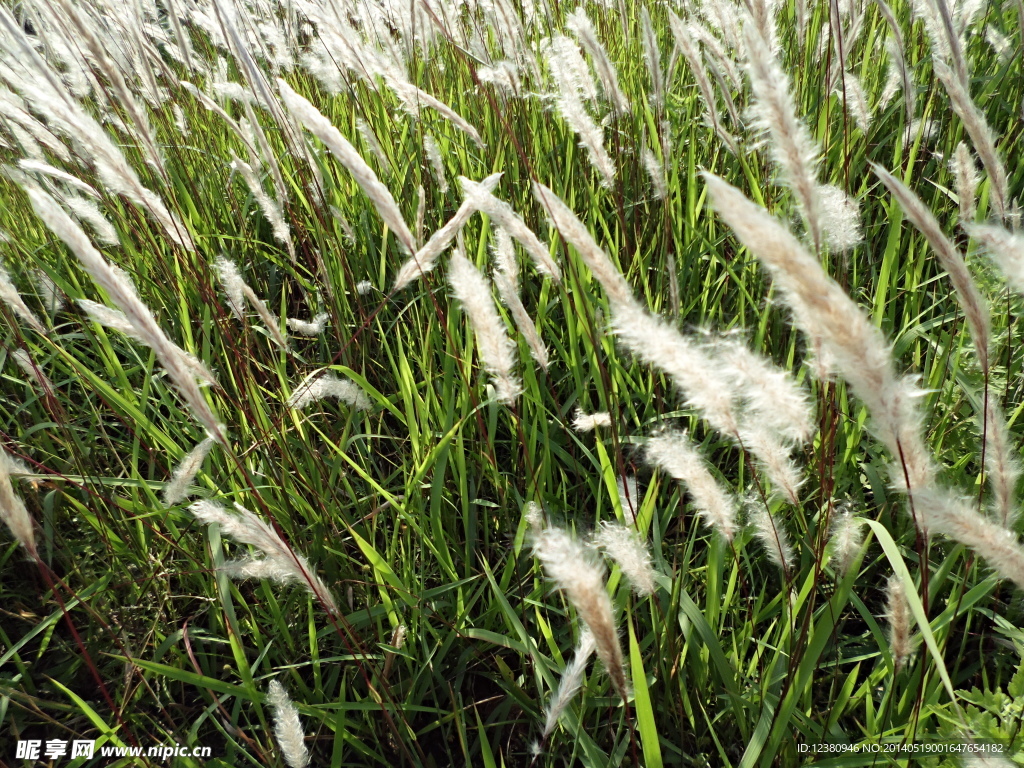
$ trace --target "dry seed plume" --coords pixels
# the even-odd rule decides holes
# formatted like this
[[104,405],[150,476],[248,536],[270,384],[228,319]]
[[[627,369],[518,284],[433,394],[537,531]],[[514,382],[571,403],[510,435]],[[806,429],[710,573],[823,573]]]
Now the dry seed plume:
[[831,536],[832,547],[831,562],[836,572],[841,576],[845,575],[860,549],[863,538],[863,527],[856,519],[849,510],[843,510],[835,519],[832,527]]
[[706,461],[684,432],[667,431],[647,439],[645,446],[645,456],[648,463],[660,469],[676,480],[686,485],[698,514],[707,526],[731,542],[737,530],[735,503],[727,491],[712,475]]
[[563,672],[557,689],[545,710],[545,722],[542,734],[542,739],[546,739],[553,731],[561,714],[563,713],[582,685],[583,677],[588,660],[595,650],[596,646],[593,635],[590,630],[586,629],[582,631],[572,659]]
[[0,264],[0,300],[4,303],[19,317],[36,332],[42,335],[46,335],[47,331],[33,312],[25,303],[5,268]]
[[926,238],[949,276],[965,314],[982,370],[987,376],[989,369],[990,319],[988,306],[967,269],[962,255],[943,233],[939,223],[918,197],[900,181],[878,165],[872,164],[873,171],[894,196],[914,225]]
[[561,279],[561,271],[551,257],[547,248],[508,203],[497,198],[481,184],[459,177],[465,200],[478,210],[486,214],[499,226],[515,239],[520,242],[540,272],[549,276],[558,283]]
[[29,553],[34,559],[38,559],[33,523],[23,501],[15,492],[11,480],[11,475],[16,473],[18,465],[3,448],[0,448],[0,517],[7,526],[15,538]]
[[1018,234],[998,226],[979,224],[965,225],[968,234],[988,253],[1013,289],[1019,293],[1024,294],[1024,235]]
[[329,371],[325,373],[315,372],[306,377],[294,390],[287,403],[288,408],[300,410],[317,401],[331,397],[345,403],[358,410],[367,410],[372,406],[369,398],[356,383],[350,380],[339,379],[333,372]]
[[152,348],[185,401],[203,426],[220,441],[224,442],[223,429],[195,382],[198,375],[208,381],[214,378],[195,359],[168,339],[123,272],[109,264],[93,246],[81,228],[43,191],[33,186],[27,186],[26,191],[37,215],[71,249],[84,269],[122,311],[125,318],[132,327],[134,336]]
[[[466,199],[447,223],[433,234],[424,245],[409,259],[403,264],[395,278],[392,291],[397,293],[415,280],[433,269],[438,258],[453,241],[476,210],[472,200]],[[503,173],[495,173],[479,182],[479,187],[488,192],[494,191]]]
[[807,128],[797,115],[795,103],[789,89],[789,80],[770,49],[752,23],[744,25],[744,36],[748,58],[747,70],[755,100],[753,111],[756,127],[768,136],[773,160],[784,182],[793,192],[816,250],[822,243],[820,204],[817,193],[817,170],[818,150]]
[[462,306],[474,331],[481,362],[493,379],[498,401],[511,405],[523,390],[513,371],[516,362],[513,344],[507,334],[505,326],[493,302],[488,281],[468,259],[457,253],[451,259],[448,279],[455,297]]
[[592,431],[599,427],[611,427],[611,417],[609,413],[605,412],[600,412],[592,414],[587,414],[577,407],[574,418],[573,427],[576,431],[583,433]]
[[348,140],[307,100],[298,94],[282,79],[277,79],[278,87],[286,107],[309,131],[319,138],[347,169],[373,204],[384,221],[407,251],[411,254],[417,250],[414,238],[389,190],[379,180],[374,172]]
[[780,519],[772,515],[761,506],[750,516],[754,534],[764,547],[770,558],[783,572],[788,580],[789,572],[794,556],[793,550],[787,533]]
[[548,352],[536,329],[534,322],[527,311],[521,300],[513,277],[503,270],[496,270],[493,274],[493,280],[503,303],[508,307],[518,330],[526,341],[533,359],[543,370],[547,370],[549,363]]
[[624,701],[628,701],[628,687],[622,651],[614,618],[612,604],[605,588],[605,569],[585,547],[567,532],[556,528],[546,528],[534,541],[534,554],[542,563],[546,573],[558,589],[564,592],[582,620],[593,635],[597,654],[608,672],[614,688]]
[[599,281],[613,303],[626,304],[635,303],[632,289],[604,251],[597,244],[586,228],[566,204],[546,186],[538,182],[533,183],[534,194],[563,238],[575,248],[595,277]]
[[202,466],[202,464],[215,442],[213,438],[208,437],[199,443],[186,455],[175,469],[170,480],[164,490],[164,504],[169,507],[174,505],[186,497],[189,484],[194,480]]
[[974,219],[976,208],[977,189],[980,179],[973,156],[966,142],[959,142],[949,163],[950,170],[954,178],[954,185],[959,202],[961,220],[967,222]]
[[1004,219],[1011,213],[1007,173],[1004,165],[996,149],[994,135],[983,115],[971,97],[962,81],[958,79],[940,58],[933,57],[934,72],[943,84],[949,96],[954,110],[960,118],[988,174],[990,184],[992,205],[997,215]]
[[627,578],[635,591],[640,595],[649,596],[655,592],[655,573],[650,553],[646,545],[640,538],[636,530],[617,522],[604,521],[600,527],[593,535],[592,543],[616,563]]
[[895,483],[913,491],[933,485],[937,469],[922,439],[917,401],[920,391],[911,379],[897,376],[888,346],[882,334],[794,236],[762,208],[752,203],[738,190],[712,174],[704,173],[714,207],[740,240],[768,269],[794,313],[795,324],[826,352],[873,416],[873,428],[877,437],[892,453],[898,464],[891,475]]
[[909,658],[911,650],[910,637],[910,611],[903,584],[898,576],[894,575],[888,580],[886,589],[887,601],[886,619],[889,625],[890,650],[894,661],[896,673],[901,671]]
[[315,337],[322,333],[329,318],[329,313],[320,313],[314,317],[311,321],[305,321],[295,318],[287,318],[286,323],[288,328],[295,333],[301,336],[310,337]]
[[274,713],[274,733],[282,755],[289,768],[306,768],[310,761],[310,756],[305,745],[303,729],[297,708],[291,700],[284,688],[277,680],[272,680],[268,688],[267,701]]
[[300,583],[323,604],[330,613],[339,616],[339,610],[328,588],[316,575],[306,560],[296,552],[268,525],[251,512],[235,503],[236,514],[232,514],[216,503],[204,500],[190,505],[189,510],[196,519],[205,524],[218,523],[222,534],[240,544],[253,546],[262,552],[263,557],[228,561],[222,568],[231,578],[239,579],[256,578],[273,580],[281,584]]

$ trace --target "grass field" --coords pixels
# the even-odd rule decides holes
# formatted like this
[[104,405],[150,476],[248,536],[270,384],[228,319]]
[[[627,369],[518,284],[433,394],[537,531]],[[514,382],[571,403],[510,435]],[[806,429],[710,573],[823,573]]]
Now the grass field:
[[[1016,497],[1022,412],[1024,246],[1016,200],[1024,186],[1024,3],[993,0],[590,2],[483,0],[23,0],[0,7],[0,440],[0,765],[357,766],[1024,766],[1024,559]],[[93,756],[70,754],[78,740],[92,742]]]

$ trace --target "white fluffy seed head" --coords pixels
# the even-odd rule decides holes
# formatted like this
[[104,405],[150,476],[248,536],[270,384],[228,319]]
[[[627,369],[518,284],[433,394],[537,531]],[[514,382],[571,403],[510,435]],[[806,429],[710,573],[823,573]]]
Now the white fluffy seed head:
[[214,438],[208,437],[193,448],[182,460],[175,469],[171,479],[165,487],[164,492],[164,504],[169,507],[174,505],[186,497],[189,484],[193,481],[201,468],[203,462],[215,443]]
[[655,592],[655,572],[650,552],[635,530],[620,523],[604,521],[594,534],[592,540],[594,545],[601,550],[617,564],[632,586],[638,594],[648,596]]
[[231,261],[221,254],[214,263],[214,268],[225,295],[228,307],[234,316],[241,321],[244,317],[245,307],[244,288],[245,284],[237,266]]
[[292,702],[284,688],[276,679],[270,683],[267,695],[267,702],[274,711],[274,732],[283,757],[289,768],[306,768],[311,760],[304,741],[304,735],[297,707]]
[[844,510],[836,516],[832,526],[831,537],[832,547],[831,562],[837,574],[844,577],[854,559],[859,552],[863,538],[863,528],[849,510]]
[[576,431],[585,433],[592,431],[599,427],[611,427],[611,418],[609,413],[605,412],[600,412],[591,414],[587,414],[577,407],[574,418],[573,427]]
[[559,685],[549,704],[545,709],[545,721],[542,738],[547,739],[556,726],[559,717],[566,708],[582,685],[583,675],[590,656],[594,653],[596,646],[593,635],[590,631],[586,629],[582,631],[572,659],[563,672]]
[[648,439],[645,445],[645,457],[647,462],[687,486],[698,514],[707,526],[731,543],[737,528],[735,502],[710,472],[706,461],[684,432],[665,431]]
[[286,322],[289,329],[299,335],[309,337],[314,337],[322,333],[329,318],[329,313],[322,313],[317,315],[310,321],[305,321],[295,318],[288,318]]
[[897,672],[901,671],[909,658],[911,650],[910,639],[910,610],[902,581],[898,576],[894,575],[888,580],[886,590],[887,603],[886,616],[889,626],[890,649]]
[[328,398],[332,398],[345,403],[358,410],[369,410],[371,403],[369,398],[356,383],[350,380],[339,379],[333,372],[329,371],[325,373],[315,372],[306,377],[294,390],[287,403],[287,407],[291,409],[300,410],[315,402]]
[[954,187],[958,196],[961,220],[967,222],[974,219],[976,208],[977,187],[980,182],[980,178],[973,155],[965,142],[959,142],[949,163],[950,170],[954,178]]
[[506,404],[512,404],[523,390],[513,371],[515,364],[515,348],[507,334],[505,326],[495,307],[487,280],[473,264],[463,256],[457,253],[452,256],[448,277],[454,296],[462,306],[474,331],[479,355],[483,366],[493,378],[498,400]]
[[[448,222],[433,234],[423,246],[409,259],[403,264],[395,278],[392,291],[397,292],[434,268],[438,258],[456,238],[465,224],[476,210],[473,201],[466,199]],[[488,192],[492,191],[501,179],[502,173],[496,173],[483,179],[477,186]]]
[[206,499],[189,505],[188,511],[203,524],[218,524],[222,534],[240,544],[252,546],[261,551],[265,558],[246,558],[226,562],[222,569],[232,578],[264,578],[273,580],[281,584],[299,584],[316,597],[331,614],[339,615],[339,609],[329,589],[315,573],[305,558],[288,545],[272,527],[252,513],[236,503],[234,515],[219,505]]
[[16,539],[34,558],[38,559],[33,523],[23,500],[15,493],[11,480],[12,474],[19,474],[21,469],[16,461],[4,450],[0,447],[0,518],[7,526]]
[[593,551],[584,546],[567,532],[557,528],[546,528],[534,541],[534,554],[541,561],[548,576],[559,590],[563,591],[593,635],[598,655],[610,676],[615,690],[624,700],[628,700],[628,688],[623,656],[615,623],[611,601],[605,588],[605,569],[595,557]]
[[793,549],[786,531],[780,519],[772,515],[762,507],[758,507],[751,516],[751,522],[754,533],[765,549],[770,558],[787,576],[794,557]]

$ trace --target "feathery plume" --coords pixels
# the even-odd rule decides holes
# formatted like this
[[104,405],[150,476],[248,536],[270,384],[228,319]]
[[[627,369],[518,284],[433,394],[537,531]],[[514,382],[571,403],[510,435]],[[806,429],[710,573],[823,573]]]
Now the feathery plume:
[[650,97],[655,107],[664,103],[664,77],[657,40],[648,9],[644,4],[641,8],[641,40],[651,82],[652,91]]
[[838,575],[845,576],[849,568],[860,549],[863,538],[862,525],[858,523],[849,510],[845,508],[835,519],[832,526],[831,535],[832,546],[831,562]]
[[522,303],[513,277],[503,270],[496,270],[493,274],[493,280],[502,301],[508,308],[520,333],[526,341],[533,359],[543,370],[547,370],[549,363],[548,352],[537,331],[533,320]]
[[872,119],[871,110],[866,94],[860,80],[853,72],[848,71],[843,73],[843,80],[840,88],[836,88],[838,95],[845,100],[846,105],[853,117],[855,123],[862,133],[867,133]]
[[268,688],[267,701],[274,713],[274,733],[284,759],[289,768],[305,768],[309,765],[310,757],[304,741],[304,735],[297,707],[292,702],[284,688],[277,680],[272,680]]
[[751,202],[738,190],[712,174],[705,173],[704,177],[715,208],[741,241],[767,267],[794,313],[795,322],[834,363],[872,415],[875,434],[899,463],[892,473],[893,481],[907,490],[929,487],[935,480],[936,468],[922,438],[916,400],[921,393],[911,378],[897,377],[889,349],[882,334],[839,286],[824,271],[820,264],[789,231],[763,209]]
[[596,30],[588,17],[583,7],[579,7],[576,11],[566,17],[566,28],[573,32],[580,43],[590,56],[600,81],[603,93],[614,111],[620,115],[628,113],[630,106],[628,100],[621,90],[616,70],[598,36]]
[[245,297],[249,303],[256,311],[266,326],[272,337],[279,346],[286,349],[288,345],[287,339],[280,329],[278,319],[270,310],[263,300],[258,297],[249,285],[243,283],[242,289]]
[[926,238],[949,276],[965,314],[982,370],[987,375],[989,371],[990,321],[988,306],[965,265],[963,257],[952,243],[945,237],[937,220],[916,195],[892,175],[878,165],[872,164],[872,169],[897,200],[914,225]]
[[734,402],[734,393],[725,372],[700,345],[683,335],[676,327],[631,301],[630,304],[612,305],[611,326],[620,343],[638,359],[664,372],[681,391],[688,407],[692,408],[714,428],[733,439],[739,434],[740,424]]
[[31,357],[26,350],[18,348],[14,350],[11,355],[18,367],[44,391],[48,396],[53,396],[55,391],[53,384]]
[[997,152],[995,144],[995,136],[981,112],[975,104],[962,81],[955,76],[941,59],[934,57],[933,64],[934,72],[943,84],[949,96],[954,110],[960,118],[988,174],[990,185],[992,203],[997,215],[1005,219],[1011,213],[1007,174],[1005,167]]
[[182,460],[175,469],[170,480],[164,489],[164,505],[170,507],[176,504],[186,497],[189,484],[193,481],[201,468],[203,462],[215,443],[213,437],[207,437],[195,446]]
[[562,529],[546,528],[534,542],[534,554],[541,562],[549,579],[553,581],[556,587],[564,592],[593,636],[597,655],[608,672],[615,690],[625,702],[629,696],[623,656],[615,623],[611,601],[605,588],[603,567],[583,545]]
[[367,122],[360,117],[356,117],[355,124],[357,129],[367,147],[376,158],[379,164],[381,169],[387,169],[391,166],[374,132]]
[[840,187],[833,185],[820,185],[815,189],[820,201],[821,228],[827,245],[835,252],[845,252],[857,245],[862,239],[859,208],[856,200],[848,196]]
[[764,547],[770,558],[783,572],[788,579],[789,571],[794,555],[788,536],[780,520],[763,508],[758,508],[752,515],[751,523],[754,530],[754,534]]
[[1014,233],[999,226],[979,224],[969,224],[964,226],[969,235],[982,246],[1002,273],[1011,287],[1018,292],[1024,294],[1024,235]]
[[573,427],[576,431],[584,433],[592,431],[599,427],[611,427],[611,419],[610,414],[606,412],[602,412],[591,414],[587,414],[577,407],[574,418]]
[[1013,530],[1019,512],[1014,497],[1016,486],[1021,473],[1021,467],[1013,449],[1005,416],[992,393],[988,392],[985,401],[984,427],[985,441],[985,462],[993,495],[993,511],[1004,527]]
[[292,318],[287,318],[286,323],[290,330],[299,335],[309,337],[315,337],[322,333],[329,318],[329,313],[320,313],[313,318],[312,321],[304,321],[300,319]]
[[756,127],[768,136],[773,160],[779,171],[782,180],[793,192],[816,250],[821,246],[821,217],[816,168],[818,149],[807,128],[797,115],[796,106],[789,89],[789,80],[764,40],[751,23],[743,26],[748,56],[747,70],[755,100],[753,111]]
[[214,380],[212,375],[194,358],[168,339],[123,272],[109,264],[93,246],[81,228],[42,190],[29,185],[26,190],[35,212],[56,235],[67,244],[85,270],[121,310],[134,330],[134,336],[151,347],[184,399],[203,426],[220,440],[224,440],[222,427],[202,395],[195,379],[198,375],[208,381]]
[[295,250],[289,227],[285,219],[280,205],[265,192],[260,181],[252,167],[237,157],[233,157],[230,167],[241,175],[261,211],[270,223],[274,237],[279,243],[285,245],[291,257],[295,259]]
[[455,297],[462,306],[474,331],[482,364],[494,380],[498,401],[507,404],[513,403],[523,389],[513,374],[515,363],[514,347],[506,332],[505,327],[494,305],[487,280],[468,259],[456,253],[452,256],[448,278]]
[[[476,210],[472,200],[466,199],[448,222],[431,236],[425,245],[403,264],[395,278],[392,290],[394,292],[401,290],[415,280],[433,269],[437,259],[458,235],[462,228]],[[479,187],[489,192],[493,190],[501,179],[502,173],[495,173],[479,182]]]
[[969,547],[995,571],[999,578],[1012,580],[1019,588],[1024,588],[1024,548],[1014,533],[979,513],[970,499],[961,498],[950,493],[939,490],[928,490],[923,492],[915,491],[914,504],[927,519],[930,529],[943,534]]
[[440,149],[436,140],[430,135],[424,136],[424,151],[428,161],[431,170],[438,184],[439,189],[442,194],[447,193],[449,187],[445,172],[444,166]]
[[47,331],[33,312],[25,303],[13,282],[10,275],[4,267],[0,264],[0,300],[4,303],[19,317],[36,332],[42,335],[46,335]]
[[668,187],[665,167],[650,148],[645,147],[642,154],[644,165],[651,180],[654,191],[655,198],[659,200],[665,200],[668,195]]
[[650,596],[655,592],[654,570],[652,559],[647,547],[634,529],[615,522],[604,521],[592,537],[592,544],[601,550],[617,564],[638,595]]
[[[722,133],[719,126],[720,121],[715,94],[707,75],[702,56],[696,43],[693,39],[684,22],[673,12],[669,9],[668,14],[670,27],[677,46],[685,59],[689,67],[704,101],[708,117],[713,127]],[[728,148],[736,154],[737,147],[733,144]]]
[[549,276],[556,282],[561,281],[561,271],[551,257],[547,248],[508,203],[497,198],[481,184],[472,181],[463,177],[459,177],[465,199],[478,210],[488,215],[493,221],[521,244],[533,260],[538,271]]
[[758,464],[776,488],[792,504],[799,504],[798,488],[804,482],[799,469],[791,457],[789,447],[779,439],[778,435],[759,425],[744,424],[740,430],[740,439],[745,449],[756,459]]
[[553,731],[559,718],[581,687],[586,666],[589,659],[596,649],[593,634],[585,628],[581,633],[572,659],[563,672],[557,689],[545,710],[545,722],[542,734],[542,739],[546,739]]
[[228,307],[234,316],[240,320],[244,320],[245,304],[245,295],[244,288],[245,284],[236,265],[221,254],[215,261],[214,268],[222,288],[225,293]]
[[902,581],[898,576],[894,575],[889,578],[886,589],[887,601],[886,617],[889,627],[890,650],[892,655],[897,673],[902,670],[909,658],[911,650],[910,641],[910,610]]
[[64,295],[47,273],[40,269],[36,269],[32,271],[38,297],[42,302],[46,310],[51,316],[62,308],[65,302]]
[[305,127],[321,140],[351,174],[375,207],[383,220],[410,254],[417,251],[414,239],[390,191],[380,182],[375,173],[346,138],[307,100],[298,94],[281,78],[276,81],[283,100],[289,112],[302,122]]
[[617,479],[617,495],[620,507],[624,515],[628,515],[629,519],[635,520],[637,515],[640,504],[640,494],[637,479],[635,475],[630,474],[625,476],[620,475]]
[[497,270],[502,272],[509,276],[514,285],[518,288],[519,265],[516,259],[512,237],[499,225],[492,228],[493,236],[493,241],[491,245],[491,253]]
[[354,381],[339,379],[333,372],[329,371],[325,373],[315,372],[306,377],[295,389],[287,402],[287,408],[301,410],[313,403],[326,398],[332,397],[351,406],[357,410],[370,410],[371,403],[368,397]]
[[331,614],[340,615],[339,610],[328,588],[315,574],[305,559],[291,548],[269,525],[236,503],[234,506],[237,514],[230,513],[217,503],[204,500],[192,504],[188,509],[196,519],[205,524],[218,523],[222,534],[240,544],[254,547],[263,553],[264,558],[235,560],[226,562],[222,569],[233,579],[264,578],[271,579],[283,585],[294,583],[301,584],[323,604]]
[[[586,150],[589,161],[601,175],[601,185],[611,187],[615,174],[615,165],[604,146],[604,131],[588,113],[580,96],[580,84],[589,80],[589,71],[580,72],[573,64],[579,53],[574,44],[563,36],[559,35],[543,42],[542,49],[557,87],[553,96],[556,108],[566,123],[580,137],[580,145]],[[586,76],[573,78],[573,74]]]
[[761,429],[778,435],[782,440],[801,443],[809,439],[815,430],[814,414],[806,391],[799,386],[788,373],[775,365],[771,360],[754,352],[742,342],[727,337],[710,340],[707,347],[735,388],[737,398],[742,400],[745,423],[753,422]]
[[0,448],[0,518],[8,527],[15,538],[30,554],[33,558],[38,560],[34,531],[32,520],[22,499],[15,493],[11,480],[11,475],[18,473],[18,465],[1,446]]
[[958,196],[961,220],[965,222],[973,220],[976,212],[976,203],[977,189],[980,179],[972,153],[965,142],[959,142],[949,163],[949,167],[954,179],[954,187]]
[[660,469],[676,480],[686,485],[698,514],[706,525],[731,543],[737,529],[735,504],[727,492],[712,475],[704,458],[690,440],[685,432],[665,431],[646,440],[645,447],[645,458],[648,464]]
[[533,187],[535,196],[550,218],[552,223],[566,241],[574,247],[594,276],[601,284],[613,304],[635,304],[632,289],[604,251],[597,244],[586,228],[564,202],[547,187],[539,182],[534,182]]

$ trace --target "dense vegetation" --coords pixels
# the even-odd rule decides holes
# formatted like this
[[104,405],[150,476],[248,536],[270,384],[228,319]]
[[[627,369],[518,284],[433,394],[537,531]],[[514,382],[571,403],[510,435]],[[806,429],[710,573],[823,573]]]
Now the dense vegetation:
[[[1024,241],[1018,236],[1024,82],[1021,1],[892,0],[642,2],[303,0],[22,0],[0,9],[0,253],[0,437],[5,456],[0,474],[0,743],[14,766],[16,741],[85,738],[107,746],[212,746],[213,759],[172,758],[171,765],[301,765],[307,749],[314,765],[630,766],[961,765],[966,754],[921,755],[926,745],[1001,746],[1003,765],[1022,764],[1024,550],[1017,542],[1015,491],[1024,353],[1015,285],[1024,286]],[[576,693],[544,724],[586,624],[599,644]],[[462,207],[464,223],[428,264],[431,239]],[[53,765],[140,765],[148,759],[100,757],[58,758]],[[936,222],[912,214],[915,194]]]

